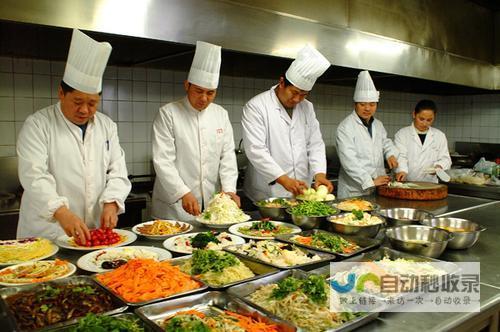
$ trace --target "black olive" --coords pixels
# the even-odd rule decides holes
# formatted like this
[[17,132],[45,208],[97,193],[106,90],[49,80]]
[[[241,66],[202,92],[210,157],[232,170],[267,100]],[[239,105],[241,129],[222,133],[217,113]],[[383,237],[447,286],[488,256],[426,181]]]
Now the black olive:
[[104,261],[101,265],[102,268],[105,269],[114,269],[118,267],[127,263],[127,261],[122,259],[116,259],[118,260],[110,261]]
[[292,250],[294,250],[293,246],[289,244],[284,245],[283,247],[280,247],[284,250],[294,251]]

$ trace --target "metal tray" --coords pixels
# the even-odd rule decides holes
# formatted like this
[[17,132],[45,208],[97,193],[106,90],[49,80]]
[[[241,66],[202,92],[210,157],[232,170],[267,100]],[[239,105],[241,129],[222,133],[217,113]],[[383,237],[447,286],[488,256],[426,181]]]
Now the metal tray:
[[[287,270],[250,282],[234,286],[228,289],[228,294],[241,298],[242,300],[259,309],[263,312],[269,315],[273,315],[265,309],[250,301],[247,297],[261,287],[265,285],[276,283],[287,277],[291,276],[300,279],[306,278],[310,273],[299,270]],[[327,330],[328,332],[339,331],[350,331],[360,327],[375,319],[379,316],[379,312],[371,312],[347,322],[336,328]]]
[[[279,272],[279,270],[275,268],[268,265],[263,264],[241,257],[237,258],[252,271],[255,275],[254,277],[248,278],[222,285],[214,285],[194,276],[193,278],[202,282],[209,287],[216,290],[220,290],[229,287],[233,286],[240,283],[250,281],[269,275]],[[171,264],[175,266],[184,264],[184,262],[190,259],[192,255],[175,258],[170,260]]]
[[[154,331],[149,325],[137,315],[133,313],[128,312],[126,313],[122,313],[114,315],[110,315],[113,317],[118,318],[138,319],[138,325],[143,328],[145,332],[150,332]],[[51,328],[51,332],[68,332],[70,331],[78,325],[76,324],[72,325],[66,326],[59,328],[54,329],[52,330]]]
[[208,315],[215,315],[219,314],[212,308],[214,306],[220,309],[226,309],[238,313],[243,314],[262,319],[263,321],[273,323],[278,325],[279,331],[287,332],[292,331],[296,331],[295,327],[283,321],[272,315],[269,315],[236,297],[224,292],[214,291],[193,295],[177,299],[156,303],[135,309],[135,313],[150,325],[156,331],[164,331],[160,325],[166,318],[173,315],[177,312],[193,309],[200,311]]
[[100,282],[97,278],[97,274],[91,276],[100,286],[104,288],[109,292],[113,294],[118,298],[125,303],[130,306],[141,306],[160,301],[170,299],[195,293],[206,290],[209,287],[201,281],[194,278],[191,278],[201,283],[201,287],[196,289],[191,290],[184,292],[176,293],[166,297],[154,299],[149,300],[140,302],[130,302],[125,299],[108,287]]
[[[310,254],[317,255],[320,257],[320,260],[291,266],[283,266],[277,265],[246,255],[242,253],[237,252],[236,249],[244,245],[243,243],[242,245],[234,245],[223,248],[223,250],[227,251],[237,256],[245,258],[249,260],[268,265],[281,269],[295,269],[300,268],[307,267],[307,269],[311,269],[316,268],[324,264],[324,263],[335,259],[335,255],[328,253],[323,252],[309,249],[302,248],[298,246],[296,248],[300,250]],[[265,240],[263,241],[276,242],[280,243],[281,242],[271,240]]]
[[[335,254],[343,259],[351,257],[365,251],[373,249],[380,245],[381,241],[375,239],[364,237],[351,236],[340,234],[328,232],[327,231],[314,229],[314,230],[303,231],[299,233],[293,234],[284,234],[276,236],[277,240],[289,243],[298,245],[310,249]],[[298,235],[303,236],[310,236],[317,233],[322,233],[330,235],[335,235],[343,238],[357,245],[361,248],[353,252],[348,254],[344,253],[336,252],[326,249],[308,245],[293,241],[291,238]]]
[[[26,330],[21,330],[17,325],[16,319],[10,310],[8,305],[5,299],[20,292],[33,291],[38,291],[43,289],[48,285],[53,286],[76,285],[89,285],[103,288],[100,284],[96,283],[90,276],[73,276],[67,278],[55,280],[43,283],[11,287],[0,289],[0,311],[7,313],[7,316],[11,329],[17,331],[28,331]],[[100,314],[107,315],[111,315],[123,312],[128,308],[122,300],[111,292],[111,297],[114,309]],[[78,317],[67,321],[54,324],[35,330],[36,331],[42,331],[74,324],[77,322],[80,317]],[[103,289],[107,293],[109,293],[108,291]]]

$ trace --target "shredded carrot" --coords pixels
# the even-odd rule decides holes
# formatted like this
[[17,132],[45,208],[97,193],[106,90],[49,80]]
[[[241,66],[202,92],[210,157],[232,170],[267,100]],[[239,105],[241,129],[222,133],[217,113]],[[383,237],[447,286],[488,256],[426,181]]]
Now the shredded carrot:
[[205,318],[206,315],[203,313],[199,311],[194,309],[190,309],[190,310],[181,311],[177,312],[174,316],[181,315],[194,315],[202,319]]
[[158,262],[151,259],[134,259],[112,271],[98,275],[96,279],[117,294],[129,302],[141,302],[165,297],[198,288],[202,285],[193,279],[187,274],[180,271],[179,267],[173,266],[167,261]]
[[303,244],[310,245],[312,242],[312,237],[305,237],[301,236],[297,238],[298,242],[302,243]]
[[269,324],[264,321],[260,318],[254,318],[246,316],[229,311],[224,312],[229,316],[235,317],[238,321],[237,324],[248,332],[272,332],[279,331],[277,324]]

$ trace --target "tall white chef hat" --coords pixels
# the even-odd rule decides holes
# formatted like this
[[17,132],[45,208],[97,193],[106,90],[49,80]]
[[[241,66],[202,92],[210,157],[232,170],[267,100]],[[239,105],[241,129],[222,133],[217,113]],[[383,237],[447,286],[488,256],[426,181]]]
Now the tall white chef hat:
[[64,82],[73,88],[82,92],[92,94],[100,93],[102,90],[102,77],[112,49],[111,45],[107,42],[97,42],[77,29],[73,29],[73,33],[63,79]]
[[206,89],[215,89],[218,87],[220,66],[221,66],[221,48],[222,47],[201,41],[197,41],[195,53],[189,73],[188,77],[188,81],[193,84],[200,86]]
[[296,58],[292,63],[286,72],[285,75],[288,81],[298,88],[305,91],[310,91],[315,83],[318,77],[322,75],[327,70],[331,63],[317,50],[309,45],[305,45],[299,52]]
[[379,102],[379,93],[376,89],[372,79],[368,71],[361,71],[358,76],[358,77],[353,98],[354,102]]

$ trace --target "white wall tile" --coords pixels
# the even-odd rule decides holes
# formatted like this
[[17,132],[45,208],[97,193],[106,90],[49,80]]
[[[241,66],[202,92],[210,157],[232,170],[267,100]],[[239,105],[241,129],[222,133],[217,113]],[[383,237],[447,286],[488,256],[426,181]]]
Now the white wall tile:
[[[0,121],[14,121],[14,98],[12,97],[0,97]],[[0,142],[0,146],[2,144],[1,140]]]
[[48,75],[42,75],[37,74],[33,75],[33,96],[36,97],[50,98],[51,96],[51,83],[50,76]]
[[147,79],[147,72],[145,68],[138,67],[132,69],[132,79],[135,81],[146,81]]
[[132,81],[124,80],[118,80],[118,100],[125,100],[127,101],[132,100]]
[[33,61],[33,73],[36,74],[43,74],[50,75],[51,73],[51,66],[50,61],[46,60],[42,60],[36,59],[34,60]]
[[133,94],[132,94],[134,102],[135,101],[146,101],[147,99],[147,82],[143,81],[133,81],[133,86],[132,90]]
[[29,74],[20,74],[14,73],[14,95],[17,97],[33,97],[33,75]]
[[146,107],[147,103],[142,101],[135,101],[137,102],[133,102],[133,108],[132,113],[133,111],[133,121],[135,122],[146,121],[147,119],[147,112]]
[[15,123],[13,122],[0,122],[0,141],[2,145],[14,145],[15,143],[16,138],[15,129]]
[[24,121],[27,117],[33,113],[33,98],[15,98],[14,101],[15,121]]
[[52,75],[54,76],[51,76],[51,97],[54,98],[58,98],[58,93],[61,81],[61,77]]
[[161,70],[161,82],[165,82],[172,83],[173,81],[173,72],[169,70]]
[[161,84],[158,82],[148,82],[147,85],[147,101],[150,102],[159,102],[161,99]]
[[16,149],[14,145],[6,145],[4,146],[0,146],[0,157],[11,157],[16,156]]
[[65,68],[65,62],[59,61],[51,61],[51,74],[57,76],[59,76],[60,81],[61,80],[63,76]]
[[53,104],[51,98],[34,98],[33,101],[33,112],[35,112],[49,106]]
[[150,174],[149,163],[133,163],[133,172],[129,172],[135,175],[148,174]]
[[133,143],[133,162],[141,162],[148,163],[151,159],[151,148],[149,143]]
[[129,122],[133,121],[132,102],[124,101],[119,101],[118,104],[118,121],[123,122],[121,121]]
[[[133,143],[127,143],[120,141],[120,145],[124,151],[125,155],[125,159],[127,164],[127,168],[128,170],[132,169],[130,163],[132,162],[133,156]],[[121,141],[121,136],[120,139]]]
[[33,73],[33,63],[32,59],[20,58],[13,58],[13,69],[14,73],[22,73],[29,74]]
[[132,80],[132,68],[128,67],[118,67],[118,79],[121,80]]
[[152,68],[148,68],[147,71],[147,81],[150,82],[160,82],[161,80],[161,75],[162,71],[159,69]]
[[161,107],[161,103],[149,102],[148,102],[146,107],[147,109],[147,116],[146,121],[153,122],[158,112],[160,107]]
[[168,103],[174,101],[173,94],[173,84],[171,83],[161,83],[160,88],[161,98],[160,100],[163,104]]
[[0,96],[14,96],[14,87],[13,74],[11,73],[0,73]]
[[129,143],[133,142],[133,123],[131,122],[119,122],[118,125],[118,133],[120,141],[120,142],[125,143]]
[[102,112],[108,116],[114,121],[118,121],[118,102],[116,101],[108,100],[104,100],[103,103]]
[[134,123],[133,132],[133,141],[136,142],[140,143],[149,142],[151,141],[151,125],[150,123],[142,122],[136,122]]
[[114,66],[107,66],[104,73],[103,78],[106,79],[112,79],[114,80],[118,78],[118,67]]
[[12,73],[13,71],[12,57],[0,57],[0,72],[5,72]]
[[114,79],[104,79],[103,82],[103,89],[102,96],[104,100],[117,100],[118,98],[118,81]]

